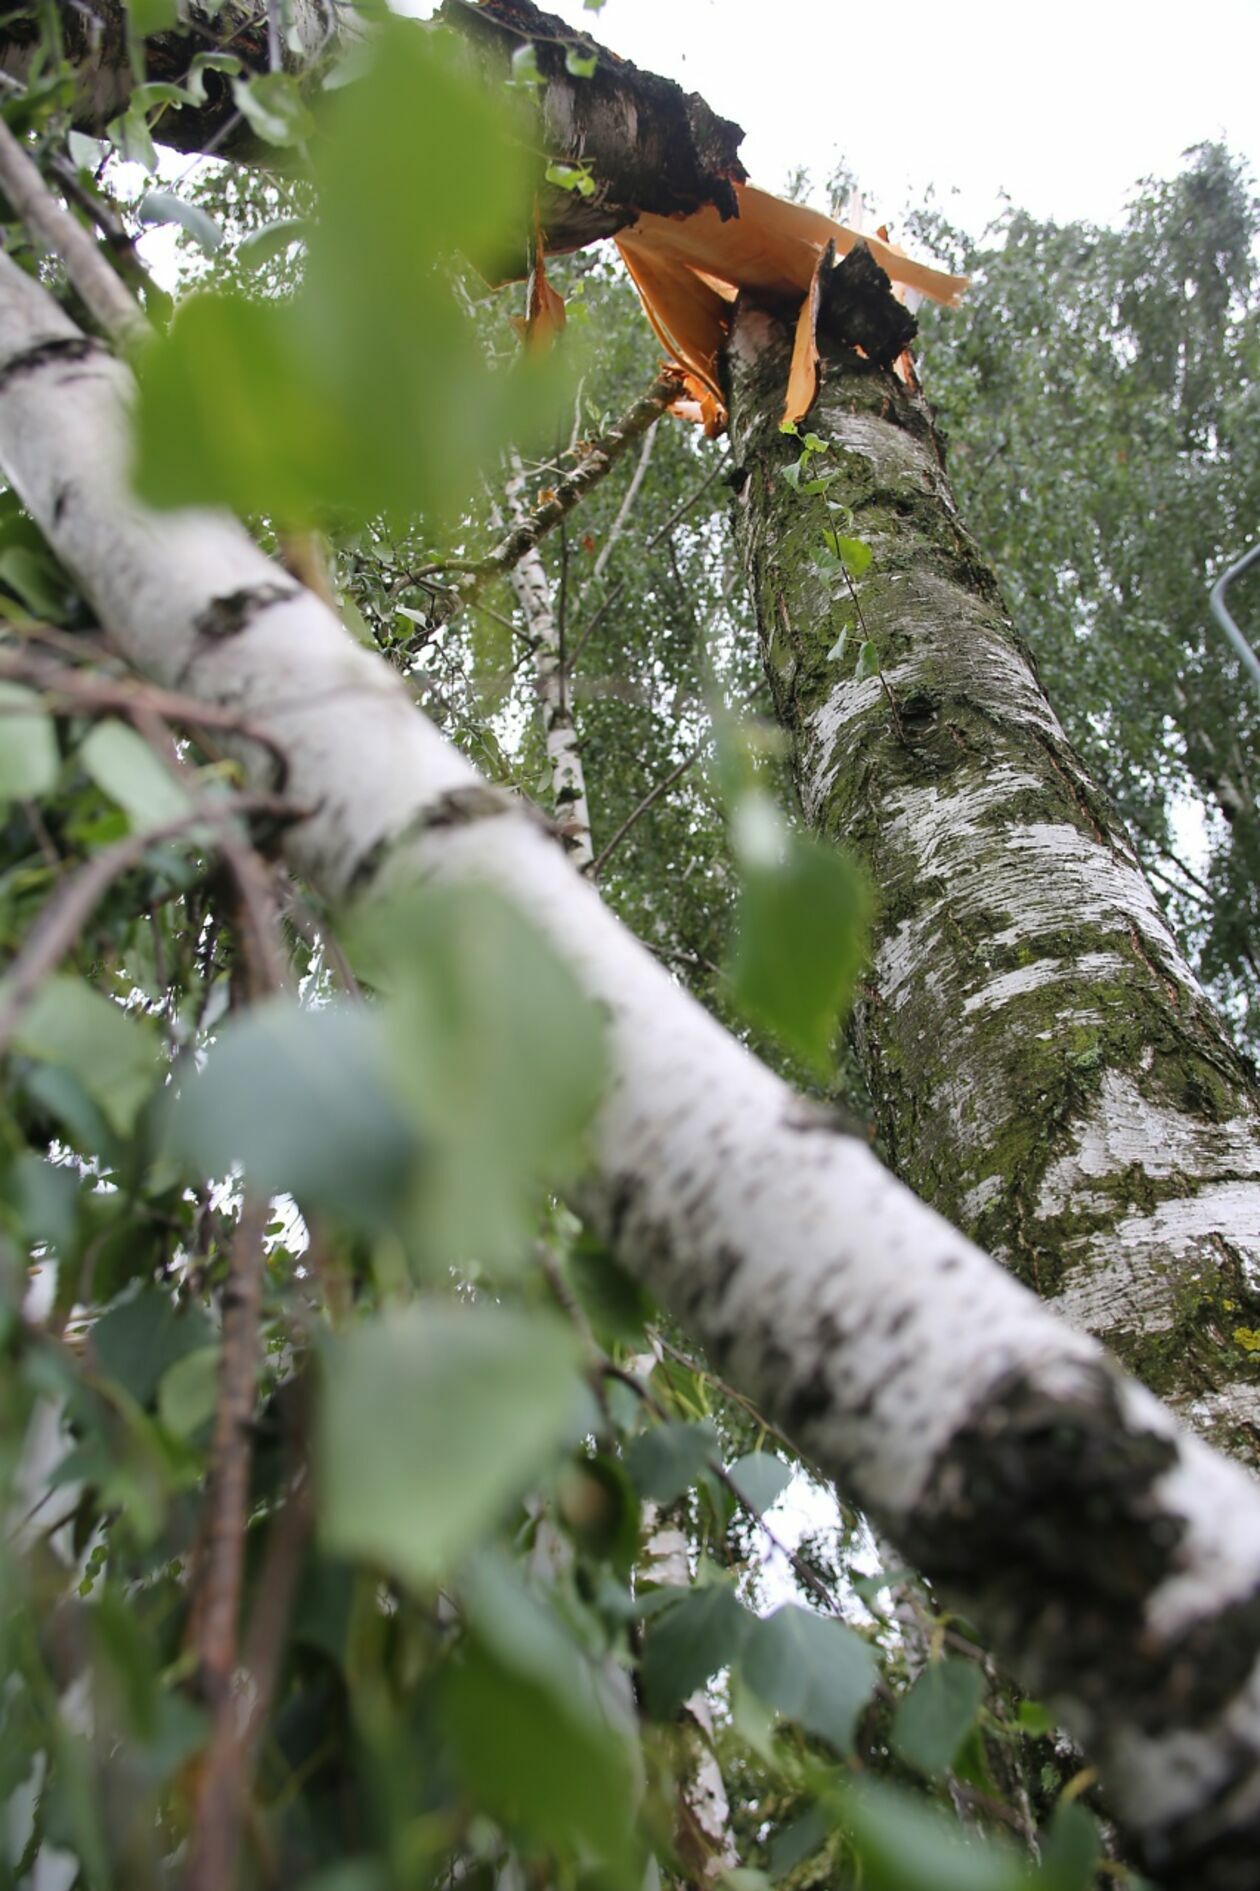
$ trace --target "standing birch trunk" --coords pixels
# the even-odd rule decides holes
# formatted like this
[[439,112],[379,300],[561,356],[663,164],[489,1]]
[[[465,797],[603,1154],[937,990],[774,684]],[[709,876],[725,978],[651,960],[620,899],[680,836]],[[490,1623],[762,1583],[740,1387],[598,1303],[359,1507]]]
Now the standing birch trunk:
[[[286,753],[293,802],[312,811],[286,834],[290,863],[335,902],[424,875],[488,881],[547,933],[606,1015],[612,1076],[594,1128],[585,1210],[611,1246],[705,1345],[720,1370],[784,1428],[989,1635],[1028,1686],[1050,1702],[1106,1772],[1117,1815],[1147,1865],[1178,1891],[1250,1891],[1260,1833],[1260,1492],[1248,1474],[1178,1427],[1159,1403],[885,1171],[865,1143],[801,1100],[725,1033],[623,929],[518,803],[489,787],[416,710],[396,673],[351,640],[328,608],[271,564],[236,522],[219,513],[149,513],[127,494],[129,372],[79,332],[38,283],[0,257],[0,464],[125,656],[147,674],[216,706],[239,708]],[[252,776],[270,778],[275,753],[243,738],[239,748]]]
[[[510,583],[524,616],[527,631],[532,641],[541,720],[551,778],[553,808],[560,835],[574,865],[580,870],[589,866],[593,858],[590,816],[584,772],[572,711],[571,696],[552,592],[544,562],[536,546],[531,546],[510,571]],[[519,526],[528,515],[524,500],[526,475],[518,455],[513,451],[506,493],[509,516]]]
[[[745,476],[735,513],[778,715],[791,737],[794,775],[806,820],[864,862],[880,899],[872,966],[858,996],[854,1035],[885,1151],[900,1175],[1074,1323],[1094,1333],[1206,1435],[1254,1465],[1260,1460],[1260,1104],[1254,1078],[1186,965],[1117,816],[1070,748],[983,558],[957,514],[926,400],[841,342],[826,343],[819,393],[806,425],[829,444],[809,470],[834,476],[825,494],[802,495],[782,476],[801,448],[779,430],[792,338],[784,319],[750,305],[738,317],[729,358],[732,439]],[[837,525],[871,547],[870,568],[858,579],[825,567],[823,530]],[[858,676],[853,655],[869,639],[880,673]]]

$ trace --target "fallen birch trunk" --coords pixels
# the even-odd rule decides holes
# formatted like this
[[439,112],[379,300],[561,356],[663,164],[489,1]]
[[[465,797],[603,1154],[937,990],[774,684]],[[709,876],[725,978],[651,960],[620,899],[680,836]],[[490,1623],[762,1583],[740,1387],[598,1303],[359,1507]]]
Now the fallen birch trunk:
[[[289,756],[288,792],[315,812],[288,832],[290,863],[335,901],[363,895],[403,876],[441,875],[489,881],[545,930],[607,1014],[613,1077],[594,1131],[595,1165],[581,1205],[616,1252],[701,1340],[724,1375],[756,1401],[976,1621],[1027,1686],[1049,1702],[1104,1770],[1116,1814],[1149,1868],[1178,1891],[1250,1891],[1260,1831],[1260,1493],[1247,1473],[1180,1429],[1158,1402],[888,1174],[865,1145],[797,1096],[730,1038],[622,928],[525,809],[492,787],[415,711],[398,676],[350,639],[329,609],[268,561],[236,522],[219,513],[149,513],[127,496],[129,371],[79,331],[37,283],[0,258],[0,464],[122,650],[148,676],[219,707],[245,711]],[[267,784],[275,756],[242,744],[252,777]]]

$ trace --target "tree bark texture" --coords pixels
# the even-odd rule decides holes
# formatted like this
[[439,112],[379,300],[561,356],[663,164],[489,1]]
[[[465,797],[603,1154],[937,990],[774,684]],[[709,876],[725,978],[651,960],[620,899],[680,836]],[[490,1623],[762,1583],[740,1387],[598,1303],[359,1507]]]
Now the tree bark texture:
[[[612,1078],[592,1132],[593,1163],[583,1207],[614,1250],[699,1339],[722,1374],[760,1405],[966,1613],[1103,1767],[1117,1816],[1148,1866],[1177,1891],[1252,1891],[1260,1836],[1260,1492],[1250,1475],[1180,1428],[1156,1400],[885,1171],[866,1144],[797,1096],[721,1029],[626,932],[518,802],[489,786],[413,707],[401,678],[349,637],[328,607],[269,562],[237,523],[220,513],[150,513],[127,494],[129,372],[81,334],[38,284],[0,257],[0,465],[125,654],[143,673],[219,707],[242,708],[288,754],[291,797],[314,811],[287,833],[290,863],[336,902],[418,875],[487,882],[515,901],[566,957],[606,1016]],[[238,749],[253,779],[271,783],[274,754],[244,740]]]
[[[847,345],[825,346],[820,393],[805,425],[830,444],[807,470],[836,474],[825,496],[796,492],[782,475],[801,447],[778,429],[792,336],[787,321],[750,305],[739,315],[730,360],[733,443],[745,476],[734,510],[778,714],[792,737],[795,778],[806,820],[864,862],[880,900],[873,961],[855,1009],[855,1036],[888,1160],[911,1185],[1077,1325],[1093,1332],[1204,1434],[1254,1464],[1260,1460],[1260,1108],[1254,1079],[1184,961],[1117,816],[1071,749],[1003,606],[993,574],[958,518],[926,401]],[[824,527],[866,540],[874,560],[855,582],[817,568]],[[874,641],[883,674],[857,678],[853,655],[863,638]],[[852,508],[850,528],[829,501]]]
[[[510,581],[534,646],[534,659],[542,728],[551,776],[553,811],[563,843],[574,865],[584,870],[593,860],[591,824],[582,758],[579,750],[558,623],[549,578],[540,553],[532,546],[511,569]],[[512,473],[506,488],[508,511],[517,524],[525,517],[525,473],[518,456],[513,454]]]

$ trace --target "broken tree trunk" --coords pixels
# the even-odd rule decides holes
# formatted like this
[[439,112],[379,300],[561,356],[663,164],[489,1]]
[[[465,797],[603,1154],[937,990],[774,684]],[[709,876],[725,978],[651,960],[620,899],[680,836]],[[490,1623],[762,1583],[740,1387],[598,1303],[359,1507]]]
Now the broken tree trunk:
[[[733,442],[744,480],[734,509],[778,714],[791,736],[795,777],[806,820],[864,861],[880,900],[873,959],[855,1010],[855,1037],[885,1152],[901,1176],[1076,1324],[1093,1332],[1203,1432],[1253,1464],[1260,1460],[1260,1101],[1254,1079],[1182,958],[1117,815],[1074,755],[1004,607],[991,569],[958,518],[926,401],[882,366],[903,345],[906,316],[873,263],[858,252],[837,269],[831,329],[823,321],[820,393],[805,425],[828,444],[806,470],[830,478],[825,492],[800,493],[783,476],[802,448],[779,429],[793,336],[786,312],[744,305],[729,356]],[[823,541],[826,529],[867,543],[874,557],[861,577],[850,574]],[[862,643],[872,646],[877,674],[854,663]]]
[[247,708],[269,744],[238,743],[248,773],[268,781],[281,746],[294,802],[313,811],[285,834],[290,862],[335,902],[420,874],[481,879],[513,898],[564,954],[606,1016],[612,1078],[594,1127],[585,1210],[619,1256],[685,1322],[721,1370],[876,1518],[891,1539],[978,1624],[1027,1685],[1075,1731],[1106,1773],[1117,1815],[1147,1864],[1174,1891],[1251,1891],[1260,1836],[1260,1490],[1248,1474],[1179,1428],[1155,1400],[886,1172],[865,1143],[795,1096],[692,1001],[626,932],[518,803],[489,787],[415,709],[398,675],[351,640],[327,607],[268,561],[241,527],[221,513],[148,513],[127,495],[129,372],[81,335],[38,283],[0,257],[0,465],[115,640],[138,669],[217,706]]

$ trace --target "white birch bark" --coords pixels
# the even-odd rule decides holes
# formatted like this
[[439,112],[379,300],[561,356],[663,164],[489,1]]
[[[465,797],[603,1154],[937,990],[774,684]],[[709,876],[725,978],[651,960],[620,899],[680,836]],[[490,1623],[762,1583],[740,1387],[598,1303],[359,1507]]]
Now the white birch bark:
[[[1252,1884],[1260,1831],[1260,1490],[1244,1471],[1180,1429],[1162,1406],[880,1167],[868,1146],[793,1094],[719,1027],[621,927],[554,844],[509,797],[495,790],[416,712],[399,677],[346,634],[330,610],[271,564],[231,518],[200,512],[154,515],[127,496],[127,370],[81,336],[37,283],[0,258],[0,464],[124,653],[143,672],[264,724],[288,754],[290,794],[313,812],[288,834],[290,862],[335,902],[414,874],[482,879],[516,901],[567,958],[607,1017],[613,1076],[595,1126],[586,1211],[619,1255],[695,1333],[721,1371],[777,1421],[991,1637],[994,1646],[1104,1767],[1117,1813],[1152,1870],[1181,1891],[1241,1891]],[[272,759],[245,749],[251,773],[266,781]]]
[[[535,672],[543,731],[551,776],[553,808],[561,839],[574,865],[580,869],[590,866],[593,856],[590,816],[582,759],[578,744],[550,582],[539,550],[531,546],[510,571],[510,581],[534,644]],[[509,513],[514,523],[521,524],[528,514],[524,501],[525,473],[517,453],[511,453],[511,476],[505,489]]]
[[[1208,1434],[1253,1463],[1260,1462],[1260,1093],[1176,944],[1122,825],[1074,753],[1002,606],[993,577],[959,521],[925,403],[837,345],[807,424],[831,444],[821,466],[837,474],[827,498],[846,500],[874,558],[852,587],[817,568],[826,503],[794,494],[781,473],[799,449],[777,433],[790,330],[753,308],[738,322],[732,356],[732,435],[747,474],[737,508],[776,699],[794,738],[794,766],[807,819],[867,862],[881,901],[874,958],[858,1003],[859,1046],[885,1145],[900,1173],[1074,1322],[1091,1330]],[[879,652],[883,675],[856,677],[852,652],[869,635]],[[849,657],[835,655],[847,621]]]

